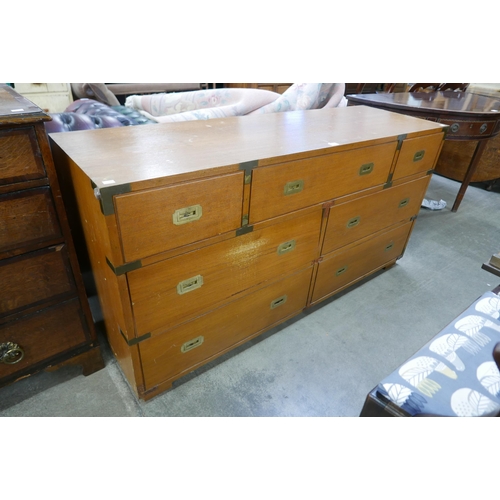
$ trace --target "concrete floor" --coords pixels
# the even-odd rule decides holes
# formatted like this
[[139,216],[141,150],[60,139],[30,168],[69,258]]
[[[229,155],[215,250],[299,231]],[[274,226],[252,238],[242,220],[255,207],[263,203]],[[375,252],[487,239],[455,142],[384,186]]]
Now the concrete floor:
[[52,416],[153,417],[193,417],[358,416],[367,393],[383,378],[417,350],[486,290],[490,290],[500,283],[500,279],[481,269],[481,264],[500,249],[500,192],[470,185],[458,213],[450,210],[459,187],[459,183],[434,175],[426,198],[447,201],[447,207],[440,211],[421,210],[404,257],[392,268],[327,301],[177,382],[172,390],[148,402],[137,401],[102,338],[106,368],[85,378],[78,367],[68,367],[52,373],[42,372],[0,390],[0,417]]

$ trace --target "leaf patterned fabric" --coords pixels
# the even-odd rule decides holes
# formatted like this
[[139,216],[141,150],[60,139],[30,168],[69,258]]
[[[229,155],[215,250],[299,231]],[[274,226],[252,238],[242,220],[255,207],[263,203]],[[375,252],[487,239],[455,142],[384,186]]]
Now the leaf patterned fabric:
[[398,406],[411,416],[423,414],[430,415],[469,417],[476,416],[491,416],[500,413],[500,372],[492,357],[493,348],[500,339],[500,298],[492,292],[486,292],[463,313],[454,320],[435,337],[377,386],[378,394]]

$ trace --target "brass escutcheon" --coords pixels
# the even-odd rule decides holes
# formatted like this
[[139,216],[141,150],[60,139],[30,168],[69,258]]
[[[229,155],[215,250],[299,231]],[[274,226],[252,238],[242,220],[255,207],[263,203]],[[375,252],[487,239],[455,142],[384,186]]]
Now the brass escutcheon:
[[286,183],[284,187],[284,194],[286,195],[290,195],[298,193],[302,191],[304,186],[304,181],[302,180],[297,180]]
[[272,301],[270,305],[270,308],[273,309],[282,305],[286,303],[287,299],[287,295],[284,295]]
[[346,265],[342,267],[336,271],[336,276],[338,276],[346,272],[348,268],[348,266]]
[[185,353],[195,348],[200,346],[204,341],[204,337],[202,335],[184,343],[181,347],[181,353]]
[[359,170],[359,175],[365,175],[369,174],[373,171],[374,167],[374,163],[372,162],[370,163],[368,163],[361,166]]
[[24,357],[24,350],[18,345],[12,342],[8,342],[0,344],[0,363],[11,364],[15,364],[21,361]]
[[202,217],[202,209],[201,205],[194,205],[192,206],[186,207],[179,209],[175,210],[173,216],[173,221],[174,225],[180,225],[198,220]]
[[398,208],[402,208],[408,205],[410,200],[410,198],[406,198],[402,200],[401,200],[398,206]]
[[361,217],[359,216],[357,216],[353,218],[349,220],[348,219],[347,225],[346,223],[347,228],[351,228],[357,226],[360,222]]
[[425,150],[421,150],[416,152],[413,158],[413,161],[416,162],[422,160],[425,154]]

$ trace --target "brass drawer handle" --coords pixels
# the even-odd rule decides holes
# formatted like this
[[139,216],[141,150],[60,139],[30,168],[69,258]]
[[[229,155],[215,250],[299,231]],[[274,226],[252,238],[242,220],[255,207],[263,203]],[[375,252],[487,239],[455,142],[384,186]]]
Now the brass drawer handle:
[[8,342],[0,344],[0,363],[11,364],[15,364],[21,361],[24,357],[24,350],[18,345],[12,342]]
[[346,272],[348,268],[348,266],[346,265],[342,267],[336,271],[336,276],[338,276]]
[[278,255],[283,255],[281,254],[287,253],[294,250],[296,246],[296,241],[294,240],[290,240],[279,245],[277,251]]
[[358,225],[360,222],[361,217],[359,216],[358,216],[351,219],[347,222],[347,228],[352,228]]
[[391,241],[385,248],[385,251],[390,251],[394,246],[394,242]]
[[408,205],[410,200],[410,198],[406,198],[402,200],[401,200],[398,206],[398,208],[402,208]]
[[425,154],[425,150],[421,150],[416,152],[413,158],[413,161],[416,162],[422,160]]
[[185,353],[195,348],[200,346],[204,341],[204,336],[200,336],[195,338],[184,343],[181,347],[181,353]]
[[278,307],[286,303],[287,299],[287,295],[284,295],[272,301],[270,305],[270,309],[273,309]]
[[191,278],[185,280],[178,283],[177,287],[177,291],[179,295],[187,293],[199,288],[203,285],[203,278],[200,274]]
[[284,189],[284,194],[286,195],[290,195],[298,193],[302,191],[304,186],[304,181],[302,180],[295,180],[297,181],[292,181],[285,184]]
[[374,163],[372,162],[370,163],[368,163],[361,166],[359,171],[359,175],[365,175],[369,174],[373,171],[374,167]]
[[173,223],[176,225],[180,225],[192,222],[200,219],[202,215],[202,208],[200,204],[191,206],[179,209],[176,210],[173,215]]

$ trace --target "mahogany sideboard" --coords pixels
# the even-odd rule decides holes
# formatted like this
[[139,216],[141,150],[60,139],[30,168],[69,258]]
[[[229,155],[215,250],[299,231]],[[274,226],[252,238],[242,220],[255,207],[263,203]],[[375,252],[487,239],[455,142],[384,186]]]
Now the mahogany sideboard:
[[172,387],[172,382],[243,343],[381,269],[392,266],[403,254],[442,145],[446,126],[365,106],[257,115],[219,119],[51,134],[51,146],[68,209],[77,214],[84,235],[110,344],[131,387],[140,398],[148,399]]
[[44,124],[50,117],[31,102],[4,85],[0,85],[0,388],[43,369],[54,369],[65,364],[80,364],[85,376],[104,366],[66,217]]

